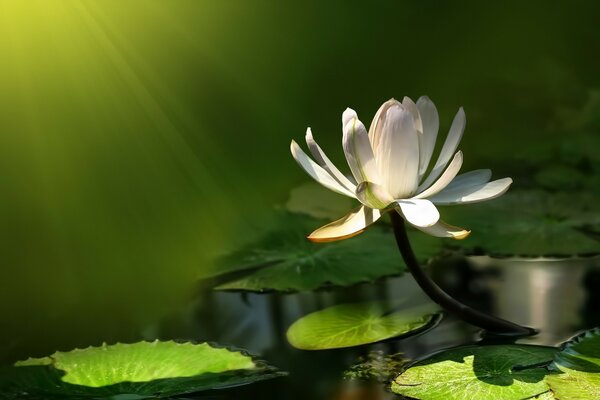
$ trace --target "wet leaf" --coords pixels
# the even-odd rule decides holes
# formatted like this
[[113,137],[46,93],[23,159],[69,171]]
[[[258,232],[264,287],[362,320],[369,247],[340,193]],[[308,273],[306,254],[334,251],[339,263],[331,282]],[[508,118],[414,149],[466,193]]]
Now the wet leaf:
[[600,215],[597,196],[585,193],[552,193],[536,190],[515,190],[491,201],[469,205],[445,207],[441,208],[441,213],[448,222],[462,226],[472,231],[470,236],[464,240],[447,243],[472,251],[494,255],[509,256],[559,256],[590,255],[600,253],[600,243],[594,236],[596,232],[600,232]]
[[115,396],[122,399],[133,398],[163,397],[249,383],[281,375],[282,373],[255,360],[250,356],[241,352],[212,346],[206,343],[197,344],[154,341],[125,344],[105,345],[83,349],[77,349],[67,352],[57,352],[48,357],[28,359],[17,363],[0,374],[0,389],[4,392],[65,397],[90,398],[104,398]]
[[337,305],[307,315],[294,322],[287,331],[287,338],[291,345],[297,348],[305,350],[321,350],[356,346],[379,341],[417,331],[426,326],[434,320],[436,308],[430,305],[406,309],[402,309],[396,305],[386,304],[379,302],[366,302]]
[[549,373],[544,364],[550,364],[557,349],[548,347],[524,345],[492,345],[488,346],[471,346],[447,350],[415,364],[397,377],[392,383],[392,391],[398,394],[413,398],[425,400],[487,400],[492,399],[519,400],[544,394],[550,389],[543,378]]
[[546,381],[558,399],[583,400],[600,398],[600,329],[594,329],[585,333],[566,343],[562,351],[556,353],[551,369],[561,372],[547,377]]
[[[281,223],[270,233],[256,242],[220,260],[223,271],[244,270],[251,270],[246,276],[224,283],[216,288],[222,290],[237,290],[260,291],[270,290],[287,291],[307,291],[330,285],[346,286],[364,282],[370,282],[385,277],[400,275],[405,272],[405,266],[398,251],[391,228],[380,222],[363,233],[353,238],[331,243],[312,243],[305,238],[310,232],[327,222],[298,214],[286,213],[281,216]],[[439,253],[442,245],[438,239],[414,231],[411,236],[413,246],[418,257],[424,261]]]

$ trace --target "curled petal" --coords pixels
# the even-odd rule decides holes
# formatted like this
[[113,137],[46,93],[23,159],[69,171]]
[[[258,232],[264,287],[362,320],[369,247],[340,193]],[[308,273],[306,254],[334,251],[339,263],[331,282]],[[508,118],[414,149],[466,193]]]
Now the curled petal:
[[352,237],[358,235],[370,225],[379,219],[381,215],[381,212],[364,206],[360,206],[349,214],[340,219],[326,225],[316,230],[309,235],[308,239],[313,242],[328,242],[340,240]]
[[417,227],[428,227],[437,223],[440,218],[439,212],[435,206],[431,201],[424,199],[408,199],[406,200],[401,200],[397,201],[399,212],[409,223]]
[[447,137],[441,151],[435,164],[429,175],[421,185],[421,187],[429,187],[440,175],[454,154],[463,135],[466,122],[466,117],[462,106],[457,113],[453,121]]
[[330,174],[306,155],[296,142],[292,140],[290,146],[291,153],[299,165],[315,180],[322,185],[331,190],[349,197],[355,198],[354,193],[350,191],[333,178]]
[[383,209],[390,205],[395,199],[387,192],[383,186],[374,183],[368,182],[362,182],[357,186],[356,191],[356,196],[359,201],[368,207],[376,209]]
[[416,105],[418,109],[423,129],[419,147],[420,152],[419,171],[419,176],[423,177],[427,169],[434,150],[439,128],[439,116],[436,108],[433,102],[426,96],[422,96],[417,102]]
[[450,184],[459,172],[463,162],[463,155],[461,151],[458,151],[455,155],[453,159],[450,163],[448,167],[436,182],[432,185],[421,192],[420,192],[424,188],[418,187],[420,188],[416,191],[420,193],[414,198],[427,198],[434,195],[442,190]]
[[512,183],[512,178],[504,178],[492,182],[476,185],[465,183],[461,185],[456,185],[452,187],[448,187],[437,194],[429,198],[433,203],[441,205],[448,205],[474,203],[489,200],[500,196],[506,192]]
[[344,187],[350,191],[355,191],[356,187],[356,184],[352,182],[343,174],[339,170],[329,159],[321,148],[314,139],[310,128],[308,128],[305,136],[306,142],[313,156],[318,164],[324,169],[336,180]]
[[428,227],[424,227],[414,226],[418,229],[430,235],[438,237],[447,237],[459,240],[465,239],[471,232],[463,228],[450,225],[440,220],[435,224]]
[[344,126],[343,135],[343,147],[346,158],[353,175],[358,183],[365,181],[379,183],[380,180],[375,159],[366,129],[360,120],[357,118],[355,113],[348,111],[349,109],[343,114],[343,121],[349,120]]

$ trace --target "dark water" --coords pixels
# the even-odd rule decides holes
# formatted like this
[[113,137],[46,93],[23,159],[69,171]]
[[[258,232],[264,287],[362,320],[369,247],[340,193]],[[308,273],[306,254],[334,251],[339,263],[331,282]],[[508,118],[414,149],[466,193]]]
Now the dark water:
[[[243,347],[260,356],[271,364],[289,372],[289,376],[241,387],[204,393],[199,398],[230,399],[292,399],[375,400],[399,397],[387,391],[386,384],[346,378],[344,373],[362,358],[375,354],[381,355],[402,353],[402,358],[417,359],[445,348],[481,341],[481,331],[447,315],[432,329],[411,337],[351,348],[322,351],[303,351],[295,349],[288,344],[285,337],[286,330],[295,320],[310,312],[341,303],[374,299],[383,300],[404,299],[407,306],[428,303],[427,298],[409,275],[371,284],[363,284],[347,288],[338,288],[310,293],[284,294],[246,294],[230,292],[205,292],[185,313],[146,330],[147,337],[171,338],[176,337],[211,341]],[[540,334],[520,341],[522,343],[557,345],[583,329],[600,325],[600,293],[596,290],[600,283],[600,258],[560,260],[496,260],[485,257],[455,258],[431,266],[430,271],[435,280],[449,293],[473,307],[490,312],[509,320],[539,329]]]

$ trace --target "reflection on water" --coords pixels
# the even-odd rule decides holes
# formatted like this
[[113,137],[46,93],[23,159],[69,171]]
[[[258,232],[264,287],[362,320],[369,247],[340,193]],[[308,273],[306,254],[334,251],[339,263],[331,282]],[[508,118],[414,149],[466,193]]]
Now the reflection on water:
[[[230,390],[210,393],[211,397],[222,399],[254,398],[269,399],[304,399],[367,400],[399,398],[386,391],[383,384],[343,379],[346,370],[373,351],[389,354],[402,353],[406,358],[415,359],[445,348],[477,341],[480,335],[477,329],[447,315],[437,327],[425,333],[400,340],[391,340],[361,347],[323,351],[302,351],[292,348],[285,339],[285,331],[296,320],[307,313],[341,303],[374,299],[391,301],[404,298],[406,308],[430,302],[410,275],[382,280],[374,284],[363,284],[348,288],[338,288],[310,293],[282,294],[254,294],[202,291],[196,304],[191,306],[184,316],[177,317],[148,331],[149,336],[193,338],[237,345],[260,355],[273,364],[291,373],[289,377]],[[589,288],[600,279],[600,258],[563,260],[528,259],[492,259],[487,257],[451,258],[430,265],[431,274],[442,287],[454,296],[472,306],[518,323],[540,329],[540,333],[535,337],[521,340],[530,343],[553,345],[560,343],[580,330],[594,326],[600,319],[597,311],[600,300]]]
[[505,318],[518,323],[535,327],[540,330],[539,334],[526,341],[531,343],[551,345],[569,338],[576,331],[583,327],[583,312],[588,294],[582,288],[585,276],[596,272],[593,267],[599,265],[598,259],[588,260],[575,259],[571,260],[496,260],[481,257],[472,262],[483,271],[498,268],[500,272],[500,278],[493,282],[489,286],[497,313]]

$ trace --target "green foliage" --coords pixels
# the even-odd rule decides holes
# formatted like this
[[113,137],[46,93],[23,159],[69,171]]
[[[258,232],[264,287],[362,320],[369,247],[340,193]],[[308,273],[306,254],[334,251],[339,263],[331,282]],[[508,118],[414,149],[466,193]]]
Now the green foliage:
[[488,400],[492,399],[513,400],[520,400],[544,394],[550,389],[544,380],[549,371],[543,366],[550,363],[557,349],[548,347],[521,345],[492,345],[488,346],[471,346],[447,350],[417,363],[398,376],[392,383],[392,392],[420,400]]
[[580,400],[595,399],[600,398],[600,330],[595,329],[586,332],[573,340],[566,343],[562,351],[556,353],[552,368],[560,373],[548,376],[546,380],[548,384],[558,399]]
[[441,210],[443,217],[450,222],[464,227],[472,231],[471,235],[465,240],[448,243],[471,251],[475,250],[492,255],[511,256],[566,256],[598,254],[600,250],[600,243],[594,236],[594,232],[600,232],[600,214],[598,210],[597,197],[592,194],[559,192],[550,193],[539,190],[516,190],[511,191],[499,198],[486,202],[470,205],[446,207]]
[[426,326],[434,320],[436,308],[430,305],[401,310],[397,305],[386,304],[379,302],[366,302],[337,305],[307,315],[294,322],[288,330],[287,335],[288,340],[294,347],[305,350],[321,350],[356,346],[376,342],[390,338],[411,333]]
[[[391,228],[381,223],[370,228],[365,232],[353,238],[331,243],[312,243],[305,238],[310,232],[327,222],[303,215],[291,213],[282,213],[273,229],[257,241],[239,250],[220,259],[217,270],[225,272],[249,270],[247,275],[220,285],[216,289],[259,291],[271,290],[286,291],[301,291],[312,290],[329,285],[347,286],[358,283],[375,281],[380,278],[403,274],[405,268],[396,246]],[[415,232],[411,237],[416,254],[424,261],[440,252],[441,244],[439,240]]]
[[31,358],[17,363],[0,374],[0,390],[5,393],[25,393],[37,396],[46,396],[92,398],[119,396],[119,398],[138,398],[163,397],[249,383],[282,375],[275,369],[255,360],[250,356],[239,351],[216,347],[205,343],[197,344],[154,341],[125,344],[105,345],[83,349],[77,349],[67,352],[57,352],[47,357],[39,358]]

